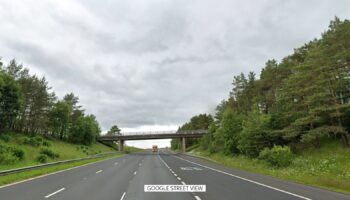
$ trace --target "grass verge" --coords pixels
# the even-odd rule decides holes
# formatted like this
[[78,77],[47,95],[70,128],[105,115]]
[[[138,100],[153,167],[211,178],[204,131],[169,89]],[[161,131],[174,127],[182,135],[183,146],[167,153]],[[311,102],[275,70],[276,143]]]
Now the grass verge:
[[309,149],[304,151],[297,155],[290,166],[282,168],[273,167],[264,161],[257,159],[253,159],[243,155],[231,156],[218,153],[212,154],[196,149],[192,150],[191,154],[201,156],[209,159],[227,167],[236,168],[252,172],[271,176],[307,185],[314,186],[343,193],[350,194],[350,149],[346,149],[336,142],[331,142],[333,143],[326,144],[320,149]]
[[0,176],[0,186],[20,181],[39,176],[51,173],[56,172],[67,169],[83,165],[112,158],[114,158],[122,156],[124,154],[118,154],[116,155],[111,155],[103,157],[80,161],[74,162],[73,163],[61,164],[55,166],[45,167],[43,168],[26,171],[20,172],[14,174],[10,174],[2,176]]

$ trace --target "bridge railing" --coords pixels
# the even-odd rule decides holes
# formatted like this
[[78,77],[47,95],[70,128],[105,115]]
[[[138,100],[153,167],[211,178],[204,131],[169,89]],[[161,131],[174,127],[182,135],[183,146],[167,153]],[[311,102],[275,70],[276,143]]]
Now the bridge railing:
[[[173,130],[169,131],[154,131],[136,132],[124,132],[120,134],[122,135],[116,135],[119,136],[132,136],[149,135],[158,135],[175,134],[200,134],[207,133],[207,130],[198,130],[184,131],[180,131]],[[109,136],[104,135],[100,137],[112,137],[114,136]]]

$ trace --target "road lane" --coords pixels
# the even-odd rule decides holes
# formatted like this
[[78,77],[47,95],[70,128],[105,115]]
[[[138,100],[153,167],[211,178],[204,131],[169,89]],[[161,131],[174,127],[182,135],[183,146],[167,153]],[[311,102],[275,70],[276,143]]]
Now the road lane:
[[166,200],[194,200],[193,194],[189,193],[182,193],[168,192],[164,193],[154,192],[150,192],[144,193],[144,185],[150,185],[154,184],[158,185],[165,184],[170,185],[168,184],[178,185],[182,183],[172,174],[170,170],[162,161],[158,155],[158,153],[153,153],[149,152],[151,153],[145,154],[142,164],[137,171],[137,173],[132,179],[129,186],[124,199],[131,200]]
[[[17,184],[8,187],[0,188],[0,199],[9,200],[42,200],[46,199],[59,200],[157,200],[167,199],[186,200],[235,199],[244,200],[251,199],[286,200],[315,199],[326,200],[326,199],[343,200],[350,199],[350,196],[338,193],[302,185],[265,176],[234,169],[230,169],[214,163],[197,158],[165,151],[154,153],[150,151],[146,151],[142,153],[130,154],[119,158],[115,158],[65,171]],[[144,185],[150,185],[153,184],[167,184],[165,185],[193,184],[206,185],[207,191],[203,193],[179,192],[181,193],[157,193],[153,192],[149,193],[144,193]]]
[[[295,199],[340,200],[349,200],[350,196],[343,194],[304,185],[282,180],[267,176],[251,173],[244,171],[235,169],[231,169],[206,160],[181,154],[174,154],[168,151],[164,151],[159,154],[173,169],[187,184],[195,184],[199,183],[203,184],[207,184],[207,192],[202,194],[197,194],[203,199],[212,199],[221,194],[221,199],[232,199],[233,196],[237,199]],[[185,167],[201,168],[201,170],[190,169]],[[284,192],[276,191],[278,190],[282,190]]]

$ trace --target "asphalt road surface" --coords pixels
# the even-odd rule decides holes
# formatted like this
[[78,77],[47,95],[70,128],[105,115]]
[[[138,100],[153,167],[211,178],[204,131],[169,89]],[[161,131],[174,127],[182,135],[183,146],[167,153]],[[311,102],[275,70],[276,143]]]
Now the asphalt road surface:
[[[257,199],[270,200],[306,200],[310,199],[319,200],[341,200],[350,199],[350,196],[338,193],[302,185],[281,180],[266,176],[254,174],[239,170],[229,169],[214,163],[199,158],[162,151],[158,153],[147,152],[131,154],[121,157],[107,160],[83,166],[16,184],[0,187],[0,200],[39,200],[43,199],[62,200],[183,200],[253,200]],[[164,185],[206,185],[206,192],[144,192],[144,185],[153,185],[151,184]]]

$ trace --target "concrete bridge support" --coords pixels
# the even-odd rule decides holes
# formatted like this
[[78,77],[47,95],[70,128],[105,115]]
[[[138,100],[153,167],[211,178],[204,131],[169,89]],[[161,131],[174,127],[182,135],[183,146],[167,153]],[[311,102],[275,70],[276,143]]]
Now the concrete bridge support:
[[118,151],[123,151],[124,147],[124,140],[118,140]]
[[184,153],[186,152],[186,141],[185,137],[181,137],[183,138],[180,138],[181,146],[181,152]]

